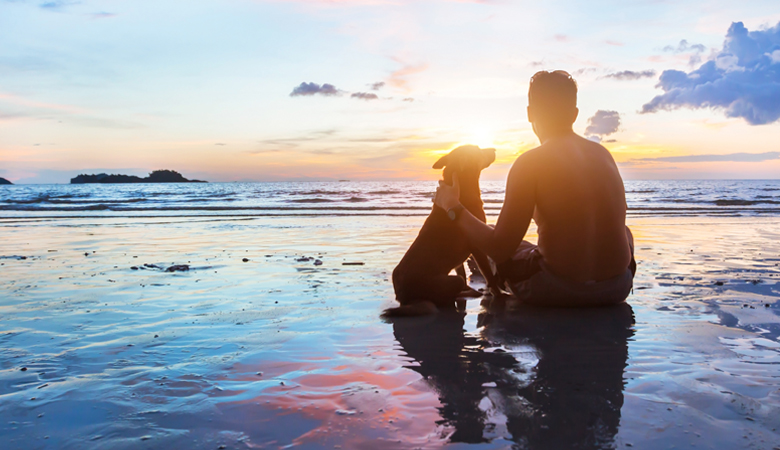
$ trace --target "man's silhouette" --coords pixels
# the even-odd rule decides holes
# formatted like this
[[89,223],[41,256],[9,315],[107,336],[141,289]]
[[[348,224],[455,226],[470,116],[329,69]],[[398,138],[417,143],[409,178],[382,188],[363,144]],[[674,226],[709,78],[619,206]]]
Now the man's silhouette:
[[[633,259],[633,238],[625,224],[626,206],[624,186],[616,165],[609,151],[602,146],[575,134],[571,128],[578,115],[576,83],[566,71],[538,72],[530,79],[528,117],[541,144],[517,158],[508,175],[505,200],[496,225],[492,228],[475,218],[458,204],[459,185],[456,179],[451,187],[441,182],[435,200],[467,235],[471,244],[490,256],[496,263],[510,290],[524,303],[553,306],[590,306],[623,302],[630,292],[636,265]],[[522,240],[533,217],[537,225],[539,237],[538,246]]]

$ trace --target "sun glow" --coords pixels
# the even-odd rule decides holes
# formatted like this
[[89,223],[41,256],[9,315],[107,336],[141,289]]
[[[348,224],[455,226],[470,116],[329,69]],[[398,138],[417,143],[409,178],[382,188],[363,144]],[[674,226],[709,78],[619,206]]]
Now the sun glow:
[[496,147],[496,137],[494,132],[486,127],[482,126],[471,128],[459,144],[460,145],[465,145],[467,144],[479,146],[481,148],[487,148]]

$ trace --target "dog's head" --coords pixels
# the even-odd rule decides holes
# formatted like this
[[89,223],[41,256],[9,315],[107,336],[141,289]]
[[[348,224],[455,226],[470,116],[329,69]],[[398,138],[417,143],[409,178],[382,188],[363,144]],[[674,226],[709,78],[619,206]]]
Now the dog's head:
[[463,175],[472,174],[478,177],[480,172],[492,164],[495,160],[495,148],[489,148],[481,149],[477,146],[473,145],[464,145],[454,149],[449,153],[436,161],[433,166],[434,170],[444,168],[443,177],[446,183],[451,184],[452,173],[459,173],[459,178]]

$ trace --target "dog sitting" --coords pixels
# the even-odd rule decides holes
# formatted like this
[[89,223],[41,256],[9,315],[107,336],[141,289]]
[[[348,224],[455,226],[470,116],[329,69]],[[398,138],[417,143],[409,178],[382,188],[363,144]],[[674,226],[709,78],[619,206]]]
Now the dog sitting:
[[[467,288],[463,264],[472,254],[490,289],[498,285],[486,255],[471,248],[465,235],[440,207],[434,206],[416,238],[393,272],[392,277],[396,298],[402,306],[385,309],[383,317],[415,316],[434,313],[439,308],[454,307],[456,298]],[[486,222],[479,184],[480,172],[495,161],[495,148],[484,149],[471,145],[465,145],[456,148],[433,164],[434,169],[443,168],[443,181],[452,186],[453,174],[457,174],[460,187],[460,204],[480,220]],[[454,268],[459,275],[449,275]]]

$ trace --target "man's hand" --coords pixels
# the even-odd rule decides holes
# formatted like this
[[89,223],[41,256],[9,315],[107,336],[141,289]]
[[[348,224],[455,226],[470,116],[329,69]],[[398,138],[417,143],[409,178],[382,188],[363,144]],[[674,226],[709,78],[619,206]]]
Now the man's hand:
[[460,195],[460,188],[457,173],[453,173],[453,182],[452,186],[448,186],[444,181],[439,181],[439,186],[437,189],[434,201],[435,204],[446,211],[456,206],[460,203],[459,199]]

